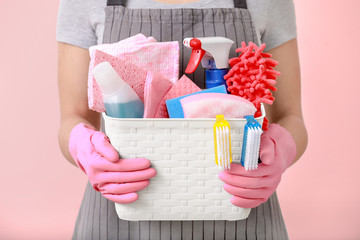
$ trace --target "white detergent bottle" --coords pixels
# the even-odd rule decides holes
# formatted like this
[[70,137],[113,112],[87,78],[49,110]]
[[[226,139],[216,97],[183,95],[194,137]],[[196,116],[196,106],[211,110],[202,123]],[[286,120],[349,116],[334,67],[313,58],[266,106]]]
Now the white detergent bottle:
[[110,63],[106,62],[102,62],[93,68],[92,73],[101,90],[106,111],[106,114],[111,117],[118,118],[142,118],[144,113],[144,104],[138,96],[134,91],[117,73],[113,68]]

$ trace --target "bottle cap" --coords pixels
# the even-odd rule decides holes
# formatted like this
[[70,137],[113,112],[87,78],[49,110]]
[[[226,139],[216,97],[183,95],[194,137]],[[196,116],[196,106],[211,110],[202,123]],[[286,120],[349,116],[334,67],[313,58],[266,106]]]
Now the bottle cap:
[[114,69],[109,62],[102,62],[97,65],[93,68],[92,73],[101,90],[103,95],[109,95],[117,91],[125,86],[125,82],[124,81],[117,73]]

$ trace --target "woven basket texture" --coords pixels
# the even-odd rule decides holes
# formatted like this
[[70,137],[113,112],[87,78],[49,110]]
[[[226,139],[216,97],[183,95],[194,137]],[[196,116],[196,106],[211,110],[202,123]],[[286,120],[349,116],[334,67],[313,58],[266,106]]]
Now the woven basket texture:
[[[145,220],[240,220],[248,217],[250,209],[236,207],[230,203],[231,195],[223,189],[223,182],[216,176],[221,170],[215,163],[213,125],[216,119],[128,119],[110,118],[104,114],[105,130],[112,144],[119,152],[121,158],[134,158],[141,157],[149,159],[157,172],[156,177],[150,180],[150,185],[145,189],[138,192],[139,198],[136,202],[129,204],[114,204],[119,218],[132,221]],[[233,162],[240,162],[243,138],[243,131],[246,123],[246,119],[227,119],[231,127]],[[263,116],[256,119],[262,124],[265,113],[263,110]]]

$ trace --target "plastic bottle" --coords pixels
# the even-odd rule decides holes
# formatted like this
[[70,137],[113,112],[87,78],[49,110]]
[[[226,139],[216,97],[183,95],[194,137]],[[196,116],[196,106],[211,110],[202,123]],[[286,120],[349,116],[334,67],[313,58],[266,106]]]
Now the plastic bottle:
[[118,118],[142,118],[144,113],[144,104],[138,96],[134,91],[117,73],[113,68],[110,63],[106,62],[102,62],[93,68],[92,73],[100,88],[103,96],[103,99],[107,115],[111,117]]
[[212,88],[221,85],[225,85],[227,89],[227,86],[224,77],[227,74],[229,65],[228,63],[229,59],[229,53],[234,42],[230,39],[223,37],[206,37],[202,38],[185,38],[183,42],[184,46],[193,50],[187,67],[185,73],[189,74],[194,72],[202,61],[202,65],[206,70],[206,88]]
[[219,86],[220,85],[225,85],[226,89],[228,88],[226,81],[224,78],[224,77],[228,72],[229,71],[227,68],[221,69],[216,68],[215,61],[216,60],[208,60],[209,63],[207,67],[209,68],[205,70],[206,78],[205,84],[207,89]]

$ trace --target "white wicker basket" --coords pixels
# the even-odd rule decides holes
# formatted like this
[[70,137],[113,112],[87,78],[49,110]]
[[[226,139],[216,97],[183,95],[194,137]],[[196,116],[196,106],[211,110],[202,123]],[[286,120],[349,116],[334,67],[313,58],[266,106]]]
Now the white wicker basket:
[[[113,146],[119,151],[121,158],[130,158],[143,157],[149,159],[157,172],[156,177],[150,180],[150,184],[146,189],[139,191],[139,198],[136,202],[129,204],[115,204],[117,213],[120,219],[135,221],[140,220],[240,220],[248,217],[250,210],[233,206],[230,202],[231,195],[222,189],[223,183],[216,175],[221,171],[215,163],[213,125],[216,119],[141,119],[111,118],[104,114],[105,130]],[[244,127],[246,119],[227,119],[231,127],[233,162],[240,162]],[[256,119],[262,124],[265,112],[262,105],[262,116]]]

